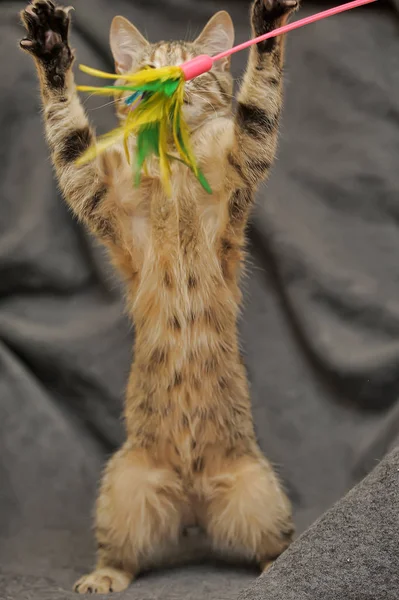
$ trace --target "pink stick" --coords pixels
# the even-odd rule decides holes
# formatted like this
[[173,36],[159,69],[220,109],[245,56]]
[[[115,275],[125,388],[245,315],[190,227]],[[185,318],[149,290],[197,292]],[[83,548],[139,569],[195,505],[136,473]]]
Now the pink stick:
[[206,55],[200,55],[180,65],[182,69],[186,81],[194,78],[202,74],[207,72],[212,68],[213,62],[229,56],[237,52],[247,48],[253,45],[266,40],[286,33],[323,19],[327,18],[369,3],[375,2],[377,0],[356,0],[310,16],[279,28],[258,37],[249,40],[223,52],[213,57]]
[[271,38],[287,33],[296,29],[315,22],[369,3],[375,2],[377,0],[356,0],[313,15],[284,26],[261,36],[254,38],[212,57],[213,61],[216,61],[229,56],[237,52],[247,48],[253,45]]

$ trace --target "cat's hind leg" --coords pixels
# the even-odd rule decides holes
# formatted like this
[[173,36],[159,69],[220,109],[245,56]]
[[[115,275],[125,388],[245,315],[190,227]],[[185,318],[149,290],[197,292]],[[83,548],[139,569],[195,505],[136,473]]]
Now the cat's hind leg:
[[177,543],[180,535],[184,496],[181,482],[173,469],[156,463],[147,450],[141,449],[131,449],[126,445],[111,458],[105,472],[96,509],[96,534],[98,545],[98,557],[96,569],[76,582],[74,589],[79,593],[105,593],[120,591],[126,588],[143,567],[159,560]]
[[212,541],[214,548],[218,552],[241,556],[258,563],[263,571],[290,545],[294,531],[292,521],[290,504],[268,462],[261,456],[249,455],[233,459],[229,458],[216,460],[204,472],[205,483],[204,487],[208,496],[205,502],[205,528]]

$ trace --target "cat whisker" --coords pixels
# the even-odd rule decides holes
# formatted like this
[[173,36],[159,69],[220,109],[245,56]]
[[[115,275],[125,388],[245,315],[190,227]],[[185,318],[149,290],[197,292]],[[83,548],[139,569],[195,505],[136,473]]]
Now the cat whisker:
[[196,98],[202,101],[207,103],[215,113],[215,116],[218,116],[217,108],[214,105],[209,99],[204,96],[201,95],[197,92],[193,92],[194,103]]
[[[114,98],[114,99],[101,105],[97,107],[92,108],[89,110],[97,110],[98,108],[102,108],[110,105],[115,104],[121,100],[121,98]],[[82,104],[85,106],[90,99],[96,96],[96,94],[94,92],[90,94],[82,100]]]
[[112,105],[117,105],[115,104],[120,103],[125,100],[122,98],[114,98],[114,99],[99,106],[95,107],[91,109],[92,111]]

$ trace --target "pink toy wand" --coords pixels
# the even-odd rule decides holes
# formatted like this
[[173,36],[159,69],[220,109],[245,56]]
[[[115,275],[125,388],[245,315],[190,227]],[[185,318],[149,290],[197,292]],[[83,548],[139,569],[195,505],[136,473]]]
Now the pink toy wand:
[[[279,28],[238,45],[215,56],[201,55],[178,66],[163,67],[158,69],[144,69],[136,73],[122,75],[127,84],[100,87],[78,86],[78,90],[99,94],[111,95],[127,91],[131,92],[126,102],[132,109],[123,125],[102,138],[77,161],[81,164],[88,161],[117,141],[124,140],[126,153],[129,158],[127,141],[131,133],[135,135],[137,148],[134,165],[137,185],[140,180],[140,173],[148,158],[152,155],[159,157],[161,176],[167,190],[170,191],[170,159],[178,159],[187,165],[194,173],[205,190],[211,193],[210,187],[198,166],[191,149],[188,129],[183,117],[184,83],[211,70],[214,62],[268,39],[279,36],[304,26],[372,2],[377,0],[356,0],[310,16]],[[121,74],[109,74],[81,65],[81,70],[91,75],[115,80],[121,78]],[[173,156],[169,153],[168,142],[172,138],[180,158]]]
[[205,55],[199,56],[179,66],[183,71],[186,81],[194,78],[208,71],[212,68],[214,62],[227,57],[258,43],[287,33],[302,27],[324,19],[376,1],[377,0],[353,0],[353,1],[321,12],[302,19],[289,24],[235,46],[223,52],[212,57]]

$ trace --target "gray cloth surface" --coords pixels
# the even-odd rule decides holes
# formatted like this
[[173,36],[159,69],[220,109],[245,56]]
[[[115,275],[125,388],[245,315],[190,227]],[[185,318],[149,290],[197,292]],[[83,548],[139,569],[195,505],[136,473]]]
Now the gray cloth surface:
[[[377,465],[379,460],[397,444],[399,427],[399,350],[398,203],[399,43],[396,14],[388,4],[379,3],[289,34],[286,97],[278,160],[268,186],[261,189],[249,234],[250,256],[240,334],[251,383],[254,415],[261,446],[280,472],[292,500],[298,532],[302,532]],[[75,579],[92,567],[94,548],[90,526],[97,482],[104,460],[124,438],[120,415],[131,356],[133,333],[124,312],[122,293],[103,252],[70,215],[57,192],[43,136],[37,81],[31,60],[17,49],[21,32],[17,17],[23,2],[1,2],[0,120],[1,124],[0,303],[0,600],[58,600],[75,597],[69,591]],[[195,35],[215,10],[228,9],[236,25],[238,42],[248,38],[247,4],[241,0],[134,0],[76,0],[73,39],[79,62],[111,70],[108,42],[109,25],[114,14],[125,14],[153,40]],[[121,596],[127,599],[234,598],[255,579],[252,571],[204,564],[146,575]],[[284,582],[299,587],[301,550],[293,550],[255,587],[255,597],[266,597],[268,581],[281,582],[281,600],[292,597]],[[316,600],[325,589],[322,570],[328,549],[321,541],[329,534],[322,519],[308,535],[317,535],[317,558],[309,554],[312,585],[302,597]],[[338,509],[326,516],[330,527],[340,534],[339,544],[367,528],[368,513],[360,511],[358,523],[347,532],[344,513]],[[113,124],[112,108],[92,99],[85,102],[100,133]],[[243,52],[232,61],[235,77],[241,74],[247,57]],[[306,2],[300,16],[320,9],[325,3]],[[336,576],[350,582],[354,572],[337,569]],[[299,570],[295,577],[286,579],[284,564]],[[378,597],[371,576],[368,583],[369,599]],[[381,478],[381,497],[389,493],[387,479]],[[368,550],[360,545],[353,550],[361,555]]]
[[256,584],[240,596],[240,600],[307,600],[311,598],[321,598],[325,600],[396,600],[399,596],[399,538],[397,534],[399,522],[399,451],[397,447],[372,473],[305,532]]

